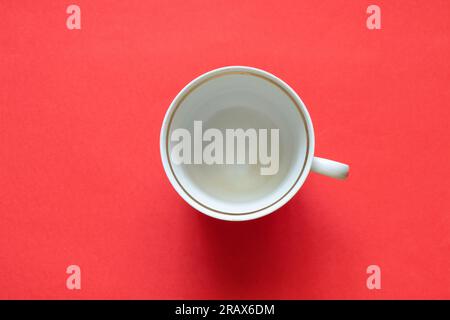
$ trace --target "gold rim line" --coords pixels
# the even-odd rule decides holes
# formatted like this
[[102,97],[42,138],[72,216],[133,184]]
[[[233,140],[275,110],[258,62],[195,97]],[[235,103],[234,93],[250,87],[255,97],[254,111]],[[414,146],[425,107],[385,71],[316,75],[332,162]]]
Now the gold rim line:
[[[306,124],[307,122],[305,116],[296,100],[294,98],[286,89],[272,79],[262,75],[247,71],[225,71],[225,72],[215,75],[209,77],[192,86],[177,102],[172,111],[167,128],[166,135],[166,152],[169,166],[171,173],[182,190],[197,204],[207,209],[217,213],[234,216],[253,214],[266,209],[274,205],[283,199],[286,195],[290,193],[299,180],[303,173],[309,156],[309,145],[310,141],[309,132]],[[221,211],[207,206],[199,201],[189,193],[179,181],[173,169],[170,157],[169,148],[169,140],[172,121],[177,110],[183,102],[191,93],[202,85],[211,80],[228,75],[232,75],[234,74],[249,75],[263,79],[273,84],[284,92],[294,104],[302,117],[307,139],[305,160],[302,168],[297,178],[291,187],[278,199],[269,205],[254,211],[243,213],[233,213]]]

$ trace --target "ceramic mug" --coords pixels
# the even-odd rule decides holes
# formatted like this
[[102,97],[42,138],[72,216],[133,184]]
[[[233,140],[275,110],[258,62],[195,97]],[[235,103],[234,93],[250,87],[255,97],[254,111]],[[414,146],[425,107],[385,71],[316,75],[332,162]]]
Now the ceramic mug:
[[[313,156],[315,141],[312,122],[305,105],[295,91],[279,78],[263,70],[244,66],[231,66],[216,69],[199,76],[183,88],[171,103],[163,121],[160,137],[160,150],[164,169],[172,185],[182,198],[194,208],[207,215],[221,220],[240,221],[255,219],[273,212],[289,201],[298,191],[311,171],[342,180],[348,176],[349,165]],[[239,131],[248,133],[238,146],[250,147],[253,140],[258,148],[261,161],[249,163],[227,161],[240,157],[234,153],[237,149],[234,138],[231,134]],[[214,143],[226,144],[232,155],[227,159],[223,148],[216,148],[210,155],[216,157],[217,162],[206,161],[202,162],[202,153],[206,157],[205,145]],[[263,154],[262,150],[271,149],[271,170],[267,169],[267,161],[262,165]],[[242,159],[251,159],[252,150],[245,150]],[[175,149],[179,152],[177,160],[174,159]],[[182,142],[186,150],[180,151]],[[263,175],[263,170],[272,171]],[[273,135],[267,139],[268,132]],[[194,135],[194,141],[188,141]],[[186,162],[180,162],[182,157]],[[226,137],[233,137],[225,141]],[[259,144],[255,143],[259,137]],[[220,161],[222,154],[224,160]]]

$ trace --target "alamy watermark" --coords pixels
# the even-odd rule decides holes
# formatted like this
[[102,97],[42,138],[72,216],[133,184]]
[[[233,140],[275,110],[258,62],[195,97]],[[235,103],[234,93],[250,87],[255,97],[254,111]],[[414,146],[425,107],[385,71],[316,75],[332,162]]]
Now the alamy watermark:
[[172,162],[178,165],[204,164],[211,165],[241,165],[243,164],[260,165],[260,175],[274,175],[278,173],[279,167],[279,129],[258,129],[250,128],[245,130],[241,128],[220,130],[216,128],[209,128],[203,132],[203,121],[194,121],[193,126],[193,136],[187,128],[176,128],[171,134],[171,142],[175,144],[171,151],[171,158]]

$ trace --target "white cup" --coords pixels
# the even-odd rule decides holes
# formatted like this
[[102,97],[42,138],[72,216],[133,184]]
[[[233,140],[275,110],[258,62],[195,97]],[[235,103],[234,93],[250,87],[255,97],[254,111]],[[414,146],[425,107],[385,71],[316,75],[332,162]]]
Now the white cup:
[[[310,171],[316,172],[334,178],[343,179],[348,176],[349,166],[344,164],[314,156],[314,132],[312,122],[304,104],[294,90],[276,76],[259,69],[242,66],[231,66],[210,71],[195,79],[182,89],[172,102],[163,121],[160,138],[160,150],[164,169],[172,185],[182,198],[194,208],[209,216],[222,220],[235,221],[242,221],[254,219],[267,215],[287,203],[301,187]],[[272,175],[260,175],[260,165],[248,164],[176,164],[170,156],[175,144],[171,137],[175,129],[182,128],[192,130],[194,121],[202,121],[204,128],[216,128],[220,130],[241,128],[270,129],[279,129],[279,163],[277,173]]]

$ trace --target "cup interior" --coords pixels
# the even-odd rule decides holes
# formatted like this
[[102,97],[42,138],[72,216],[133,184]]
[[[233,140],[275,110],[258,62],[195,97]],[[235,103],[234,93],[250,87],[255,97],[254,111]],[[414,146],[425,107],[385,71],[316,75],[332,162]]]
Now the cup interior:
[[[304,112],[304,106],[300,106],[293,94],[281,81],[267,74],[245,70],[225,70],[200,77],[187,86],[177,97],[172,104],[167,124],[166,152],[170,170],[176,182],[183,191],[182,196],[202,207],[206,210],[226,215],[245,215],[269,208],[282,200],[288,194],[298,181],[304,170],[308,155],[309,142],[307,125]],[[194,121],[201,121],[203,133],[210,128],[220,129],[226,139],[226,129],[254,129],[258,132],[262,129],[279,129],[278,170],[274,175],[261,175],[262,163],[252,164],[177,164],[169,157],[177,142],[171,139],[173,131],[180,127],[186,129],[194,135]],[[203,148],[209,143],[203,140]]]

